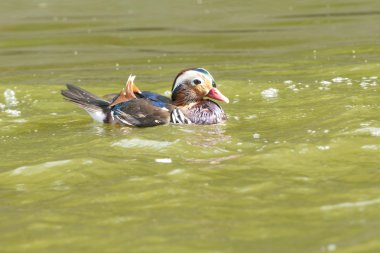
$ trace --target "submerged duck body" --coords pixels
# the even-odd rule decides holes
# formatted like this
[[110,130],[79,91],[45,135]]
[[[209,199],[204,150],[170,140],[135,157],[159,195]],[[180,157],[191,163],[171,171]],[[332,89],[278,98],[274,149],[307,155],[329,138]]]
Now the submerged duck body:
[[209,72],[202,68],[194,68],[181,71],[176,77],[173,83],[171,98],[166,97],[159,94],[148,91],[140,91],[134,83],[135,76],[130,76],[124,89],[118,94],[108,95],[109,100],[101,98],[89,92],[71,84],[67,84],[67,90],[62,90],[61,93],[66,100],[74,103],[84,109],[97,121],[107,123],[141,127],[148,127],[171,123],[180,124],[197,124],[201,125],[222,123],[227,120],[226,114],[218,104],[208,99],[203,98],[208,97],[228,103],[229,101],[216,87],[215,81]]

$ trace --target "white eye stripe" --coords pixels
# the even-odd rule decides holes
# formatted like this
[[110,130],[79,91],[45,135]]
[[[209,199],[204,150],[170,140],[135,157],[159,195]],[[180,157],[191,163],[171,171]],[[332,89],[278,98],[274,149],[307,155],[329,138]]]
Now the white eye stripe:
[[199,80],[205,79],[209,80],[210,83],[212,83],[212,77],[206,75],[194,70],[189,70],[185,72],[177,78],[172,91],[173,91],[179,86],[196,78],[197,79],[201,79]]

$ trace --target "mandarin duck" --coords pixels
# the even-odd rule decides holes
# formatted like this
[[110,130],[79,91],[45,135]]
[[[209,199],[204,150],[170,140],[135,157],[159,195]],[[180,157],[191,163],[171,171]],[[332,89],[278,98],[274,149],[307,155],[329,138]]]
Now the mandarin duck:
[[177,74],[173,82],[171,98],[147,91],[140,91],[134,83],[135,76],[130,75],[124,89],[118,94],[112,94],[108,95],[108,99],[104,99],[97,96],[72,84],[67,84],[67,90],[62,90],[61,93],[65,99],[79,106],[88,112],[93,119],[100,122],[139,127],[150,127],[169,123],[182,124],[195,124],[204,125],[221,123],[227,120],[226,114],[218,104],[208,99],[204,99],[207,97],[228,103],[229,99],[218,90],[214,79],[208,71],[202,68],[186,69]]

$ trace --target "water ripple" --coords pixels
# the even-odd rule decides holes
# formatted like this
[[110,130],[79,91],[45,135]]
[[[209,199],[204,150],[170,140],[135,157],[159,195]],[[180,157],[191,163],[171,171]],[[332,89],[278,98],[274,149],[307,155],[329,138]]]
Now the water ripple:
[[350,202],[340,203],[332,205],[326,205],[321,207],[320,209],[323,211],[327,211],[335,209],[345,208],[362,207],[376,204],[380,204],[380,198],[377,198],[377,199],[362,201],[354,202]]
[[40,164],[28,166],[25,166],[19,167],[10,172],[12,176],[23,174],[21,175],[31,175],[45,171],[47,169],[63,165],[68,163],[72,160],[62,160],[58,161],[53,161],[47,162]]
[[120,141],[114,143],[110,146],[116,146],[125,148],[142,147],[157,149],[159,149],[167,147],[173,144],[175,142],[162,141],[146,140],[135,138],[131,139],[124,139]]

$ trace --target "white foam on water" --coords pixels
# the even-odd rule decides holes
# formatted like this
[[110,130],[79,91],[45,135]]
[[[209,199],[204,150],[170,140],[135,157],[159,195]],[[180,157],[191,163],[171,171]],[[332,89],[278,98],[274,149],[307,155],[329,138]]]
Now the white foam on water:
[[0,109],[4,112],[8,114],[8,116],[14,117],[18,117],[21,115],[21,111],[15,109],[11,109],[11,108],[16,106],[19,103],[15,95],[15,92],[11,89],[6,89],[4,92],[5,104],[0,103]]
[[161,163],[166,163],[167,164],[172,163],[172,159],[170,158],[158,158],[154,160],[156,161],[154,162]]
[[135,138],[131,139],[124,139],[114,143],[110,146],[116,146],[125,148],[144,147],[158,149],[167,147],[173,144],[173,142],[163,141],[146,140]]
[[328,244],[326,247],[327,251],[335,251],[337,248],[336,244],[331,243],[332,244]]
[[87,160],[83,160],[82,163],[84,165],[88,165],[93,164],[93,161],[89,159],[85,159]]
[[53,161],[35,165],[18,167],[12,171],[11,170],[11,175],[15,176],[16,175],[34,175],[32,174],[40,173],[50,168],[57,167],[68,163],[72,160],[62,160],[58,161]]
[[277,98],[278,96],[278,89],[272,88],[268,88],[270,89],[263,90],[261,93],[262,97],[267,98]]
[[297,84],[292,84],[290,85],[286,88],[290,89],[295,92],[298,92],[299,90],[296,85]]
[[20,124],[28,122],[28,120],[24,119],[16,119],[12,121],[12,122],[16,123],[20,123]]
[[183,173],[185,171],[182,169],[175,169],[173,170],[169,172],[168,171],[168,175],[175,175]]
[[28,190],[27,189],[25,185],[26,184],[16,184],[15,187],[16,191],[20,192],[24,192]]
[[348,208],[363,207],[378,204],[380,204],[380,198],[376,198],[378,199],[366,200],[367,201],[349,202],[341,203],[330,205],[321,206],[320,209],[323,211],[327,211],[337,209]]
[[54,181],[52,184],[52,189],[53,189],[57,191],[61,191],[68,190],[71,188],[65,184],[64,181],[60,180],[56,180],[58,181]]
[[244,117],[244,119],[251,120],[252,119],[256,119],[257,117],[257,115],[256,115],[252,114],[254,115],[249,115]]
[[380,145],[364,145],[360,148],[364,149],[375,150],[379,150],[380,149]]
[[14,91],[10,89],[7,89],[4,91],[4,95],[5,101],[8,107],[9,106],[15,106],[19,103],[18,102],[16,98],[15,93]]
[[326,86],[333,84],[332,83],[332,82],[324,80],[319,83]]
[[5,112],[10,116],[14,117],[18,117],[22,114],[21,113],[19,110],[7,109],[3,112]]
[[258,133],[254,133],[253,136],[254,139],[260,139],[260,134]]
[[336,77],[332,79],[332,82],[336,83],[340,83],[352,81],[348,78],[344,77]]
[[361,132],[368,133],[375,137],[380,137],[380,128],[372,127],[364,127],[366,128],[362,128],[355,131],[357,132]]

